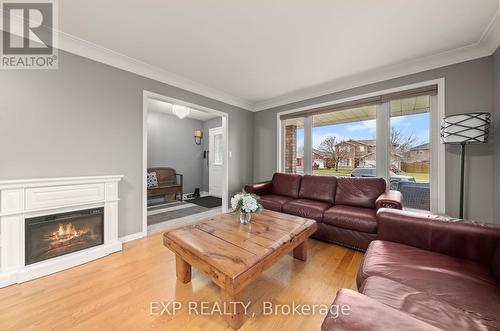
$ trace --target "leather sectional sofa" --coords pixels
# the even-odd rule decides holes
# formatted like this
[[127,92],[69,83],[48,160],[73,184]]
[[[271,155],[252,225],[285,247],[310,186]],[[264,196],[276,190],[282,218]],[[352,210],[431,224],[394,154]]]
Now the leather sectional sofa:
[[357,285],[360,293],[343,288],[338,292],[333,304],[338,306],[349,305],[349,314],[328,315],[323,322],[322,330],[488,330],[500,330],[500,228],[461,220],[446,220],[435,216],[387,209],[382,209],[377,212],[378,228],[378,240],[372,242],[367,250],[357,276]]
[[401,193],[396,191],[386,191],[386,183],[384,179],[378,178],[363,178],[302,175],[275,173],[271,181],[245,185],[245,191],[259,195],[263,208],[313,219],[318,222],[318,230],[312,237],[320,240],[332,242],[360,250],[365,250],[371,241],[375,240],[377,236],[377,224],[376,213],[379,208],[390,208],[401,209]]

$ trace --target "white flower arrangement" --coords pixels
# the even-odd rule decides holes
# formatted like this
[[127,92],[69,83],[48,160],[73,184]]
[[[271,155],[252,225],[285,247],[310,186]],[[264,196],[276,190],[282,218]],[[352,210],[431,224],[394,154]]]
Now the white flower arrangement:
[[258,196],[245,192],[241,192],[243,193],[238,193],[231,198],[231,206],[234,211],[238,213],[256,213],[261,211],[263,207],[258,201]]

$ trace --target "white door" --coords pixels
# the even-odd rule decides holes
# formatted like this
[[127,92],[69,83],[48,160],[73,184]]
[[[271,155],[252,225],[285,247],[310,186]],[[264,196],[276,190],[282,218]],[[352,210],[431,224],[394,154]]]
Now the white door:
[[224,155],[223,132],[223,128],[221,127],[209,129],[209,196],[222,197],[223,169]]

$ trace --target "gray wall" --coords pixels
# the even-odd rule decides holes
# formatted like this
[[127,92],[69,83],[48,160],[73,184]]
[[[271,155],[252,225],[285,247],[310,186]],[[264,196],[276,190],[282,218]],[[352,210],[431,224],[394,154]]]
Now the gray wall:
[[[254,181],[268,180],[276,170],[277,144],[277,129],[276,116],[277,112],[367,93],[423,81],[445,77],[446,95],[446,115],[475,111],[493,111],[493,57],[475,60],[386,81],[298,102],[270,109],[256,113],[254,120],[255,124],[254,133]],[[493,143],[471,146],[467,150],[466,173],[468,180],[466,184],[466,215],[471,219],[486,222],[494,222],[494,196]],[[459,150],[456,146],[446,146],[446,208],[448,215],[458,216],[460,167]]]
[[494,89],[493,93],[494,97],[494,108],[492,121],[493,125],[492,130],[494,145],[494,163],[495,179],[494,183],[495,187],[494,198],[495,218],[497,223],[500,223],[500,47],[496,52],[493,57],[494,65],[493,71],[494,79]]
[[176,169],[177,173],[183,174],[183,189],[184,193],[193,193],[196,187],[201,189],[203,182],[203,147],[200,145],[196,145],[193,136],[193,132],[197,129],[203,129],[203,121],[189,118],[180,119],[176,116],[171,115],[159,112],[148,112],[148,167],[170,167]]
[[121,174],[125,176],[119,185],[119,236],[141,232],[142,215],[142,91],[147,90],[229,113],[229,149],[233,155],[229,162],[229,193],[235,192],[252,179],[253,113],[177,88],[62,51],[59,51],[59,70],[3,70],[0,75],[0,179]]
[[[222,117],[218,117],[213,119],[205,121],[203,124],[203,133],[204,137],[203,142],[203,150],[208,152],[209,148],[209,129],[222,126]],[[207,158],[203,160],[203,178],[202,191],[209,192],[209,176],[208,157],[207,153]]]

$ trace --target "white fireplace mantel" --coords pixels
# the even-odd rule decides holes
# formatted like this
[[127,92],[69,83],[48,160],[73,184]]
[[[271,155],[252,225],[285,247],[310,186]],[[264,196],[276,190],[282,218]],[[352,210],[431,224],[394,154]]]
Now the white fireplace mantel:
[[[120,175],[107,176],[74,177],[10,180],[0,181],[0,287],[29,280],[66,269],[110,254],[121,250],[122,245],[118,238],[118,182],[124,177]],[[25,266],[25,218],[34,217],[100,207],[104,207],[104,244]]]

